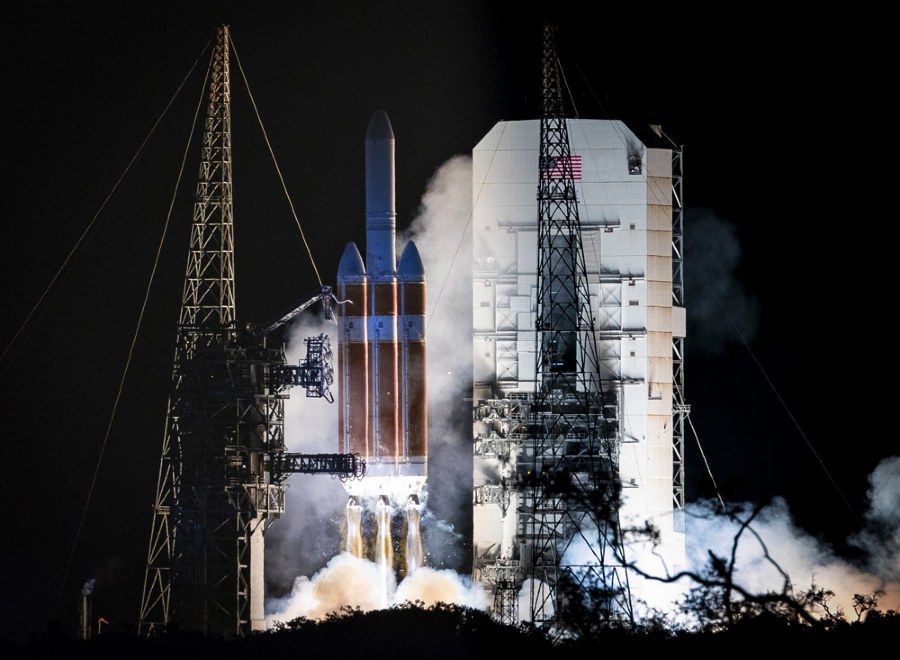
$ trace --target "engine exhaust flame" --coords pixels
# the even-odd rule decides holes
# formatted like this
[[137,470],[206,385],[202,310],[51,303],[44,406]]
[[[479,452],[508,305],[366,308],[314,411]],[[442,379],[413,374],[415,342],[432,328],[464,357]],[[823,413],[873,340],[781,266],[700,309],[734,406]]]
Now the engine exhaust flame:
[[406,550],[405,548],[407,576],[412,575],[417,569],[422,567],[424,563],[424,557],[421,533],[421,505],[415,502],[413,498],[410,498],[405,508],[407,523]]
[[349,498],[346,508],[346,532],[344,552],[351,554],[356,557],[363,558],[363,542],[361,526],[362,514],[362,507],[358,505],[353,498]]
[[383,497],[376,506],[376,514],[377,528],[375,557],[381,577],[383,599],[385,608],[390,601],[393,578],[393,548],[391,530],[392,507]]

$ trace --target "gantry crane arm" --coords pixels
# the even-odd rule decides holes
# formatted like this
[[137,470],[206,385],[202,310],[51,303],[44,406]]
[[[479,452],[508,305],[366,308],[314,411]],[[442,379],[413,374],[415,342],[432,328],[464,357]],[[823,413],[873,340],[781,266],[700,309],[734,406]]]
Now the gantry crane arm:
[[317,302],[322,301],[323,311],[326,321],[334,322],[335,318],[334,316],[333,305],[336,300],[331,287],[327,285],[323,285],[313,293],[310,296],[306,301],[287,313],[277,320],[270,323],[262,330],[262,335],[267,335],[285,325],[291,321],[304,311]]

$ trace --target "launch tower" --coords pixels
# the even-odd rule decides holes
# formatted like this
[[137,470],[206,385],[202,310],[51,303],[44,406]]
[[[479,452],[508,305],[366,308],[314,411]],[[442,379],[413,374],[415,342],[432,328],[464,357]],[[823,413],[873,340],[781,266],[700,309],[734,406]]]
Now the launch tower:
[[325,334],[307,340],[307,359],[298,365],[287,365],[282,347],[268,347],[266,337],[317,301],[331,320],[331,287],[321,286],[308,300],[279,320],[259,328],[236,320],[235,293],[229,58],[229,29],[221,26],[216,33],[208,73],[206,115],[188,255],[140,611],[140,627],[143,634],[176,622],[182,629],[228,636],[264,629],[264,570],[265,530],[284,510],[284,477],[295,472],[361,476],[364,468],[354,455],[292,455],[285,452],[284,403],[290,386],[304,387],[308,397],[331,398],[327,388],[331,383],[330,351]]
[[639,136],[621,121],[565,119],[553,30],[544,33],[542,119],[498,123],[473,150],[474,496],[474,577],[492,591],[494,616],[512,622],[525,618],[555,629],[565,628],[574,611],[593,611],[601,621],[629,619],[632,611],[621,527],[651,522],[660,530],[663,542],[677,556],[683,545],[683,423],[687,410],[683,396],[684,307],[681,274],[681,154],[657,127]]

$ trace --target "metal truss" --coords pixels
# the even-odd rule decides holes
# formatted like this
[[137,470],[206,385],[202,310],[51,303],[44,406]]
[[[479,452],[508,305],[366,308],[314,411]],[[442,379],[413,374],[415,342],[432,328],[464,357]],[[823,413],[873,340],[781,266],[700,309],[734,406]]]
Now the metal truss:
[[[676,531],[684,531],[685,484],[684,459],[684,449],[687,418],[690,412],[690,406],[686,403],[684,363],[685,338],[673,336],[673,491],[674,523]],[[672,244],[673,306],[685,307],[683,274],[684,244],[683,153],[682,147],[673,143],[672,156]]]
[[482,573],[482,579],[491,583],[493,590],[493,599],[492,610],[494,617],[502,623],[509,625],[516,625],[520,624],[519,605],[519,594],[522,581],[520,568],[517,561],[504,564],[495,564]]
[[[567,124],[564,110],[554,28],[548,26],[544,30],[542,115],[540,125],[538,204],[537,378],[534,395],[528,406],[528,431],[518,462],[520,487],[519,536],[530,543],[530,558],[522,563],[527,576],[542,583],[530,593],[531,620],[558,633],[577,625],[571,614],[588,609],[603,621],[632,619],[631,601],[618,518],[620,484],[618,476],[618,396],[603,391],[596,342],[595,321],[590,300]],[[575,542],[583,546],[574,558],[566,555]]]
[[522,400],[507,398],[505,399],[491,399],[479,401],[475,409],[475,421],[478,428],[474,438],[474,456],[482,458],[495,457],[506,463],[518,450],[518,441],[523,438],[525,416],[522,407]]
[[269,483],[262,457],[284,451],[283,397],[271,388],[270,365],[284,363],[283,351],[265,348],[265,338],[237,329],[235,310],[234,246],[228,27],[218,28],[210,63],[207,110],[182,301],[140,611],[140,629],[144,634],[177,620],[186,629],[219,634],[241,634],[249,630],[250,538],[284,509],[283,486]]
[[503,484],[490,484],[475,486],[473,490],[473,504],[477,505],[492,504],[499,504],[504,515],[505,515],[509,507],[511,500],[511,490]]
[[306,356],[303,362],[298,365],[278,365],[273,368],[272,375],[273,380],[278,388],[286,388],[292,386],[299,386],[305,388],[307,398],[323,398],[330,403],[334,400],[330,387],[333,382],[333,356],[328,336],[321,332],[318,336],[305,338]]
[[508,460],[508,458],[516,449],[517,445],[515,441],[506,438],[502,438],[493,434],[489,437],[476,437],[475,441],[474,456],[479,458],[494,457],[498,458],[502,461]]
[[267,467],[271,471],[273,480],[280,481],[287,475],[296,473],[313,474],[329,474],[337,476],[343,479],[360,478],[365,475],[366,467],[365,460],[357,454],[315,454],[281,453],[271,457]]

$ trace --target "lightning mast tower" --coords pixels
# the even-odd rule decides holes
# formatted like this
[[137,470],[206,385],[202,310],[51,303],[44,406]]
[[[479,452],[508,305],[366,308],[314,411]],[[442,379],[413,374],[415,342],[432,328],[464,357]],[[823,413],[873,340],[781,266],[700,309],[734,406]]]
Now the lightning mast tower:
[[[530,557],[523,562],[526,576],[531,578],[530,617],[534,623],[562,629],[570,625],[568,613],[586,609],[604,619],[631,619],[632,610],[618,518],[620,487],[618,472],[618,400],[615,392],[604,393],[587,275],[567,122],[565,117],[554,27],[544,29],[542,100],[538,186],[538,228],[535,392],[529,406],[526,434],[518,464],[522,487],[519,504],[520,537],[530,540]],[[571,558],[566,554],[574,543],[581,547]]]
[[237,634],[263,626],[263,532],[268,521],[282,512],[284,487],[265,469],[264,458],[284,452],[283,401],[271,376],[272,364],[285,363],[282,351],[265,348],[265,340],[239,328],[236,322],[228,27],[217,29],[208,75],[208,100],[188,257],[140,613],[141,632],[172,623],[175,612],[181,627],[206,633]]

